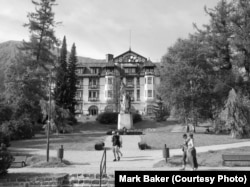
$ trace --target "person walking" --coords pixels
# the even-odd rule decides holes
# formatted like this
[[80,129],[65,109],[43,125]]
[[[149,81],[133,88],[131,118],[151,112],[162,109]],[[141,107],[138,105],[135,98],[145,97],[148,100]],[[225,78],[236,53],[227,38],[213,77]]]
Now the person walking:
[[189,134],[189,135],[187,143],[187,156],[191,166],[193,170],[197,170],[198,166],[196,154],[196,150],[194,145],[194,141],[193,134]]
[[113,134],[112,138],[112,142],[113,148],[112,146],[114,156],[114,160],[112,161],[117,161],[117,158],[119,162],[120,158],[118,151],[119,147],[117,146],[120,146],[119,137],[115,131],[112,131],[112,136]]
[[182,162],[182,166],[181,170],[185,170],[187,161],[187,155],[188,143],[188,139],[187,134],[183,134],[183,140],[184,138],[183,143],[182,145],[181,145],[183,153]]
[[[117,149],[118,161],[119,161],[121,156],[123,156],[123,155],[120,149],[121,149],[122,145],[122,138],[119,133],[118,130],[116,134],[118,137],[118,142]],[[120,153],[120,157],[119,155]]]

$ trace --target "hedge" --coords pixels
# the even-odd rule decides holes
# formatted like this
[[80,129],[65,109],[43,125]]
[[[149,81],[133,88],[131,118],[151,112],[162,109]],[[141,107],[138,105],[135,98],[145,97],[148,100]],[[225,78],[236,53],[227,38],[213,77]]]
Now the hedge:
[[[96,119],[96,120],[102,124],[117,124],[118,120],[118,117],[119,113],[115,112],[106,112],[99,114]],[[142,118],[140,114],[134,113],[132,114],[133,122],[134,123],[136,123],[142,121]]]

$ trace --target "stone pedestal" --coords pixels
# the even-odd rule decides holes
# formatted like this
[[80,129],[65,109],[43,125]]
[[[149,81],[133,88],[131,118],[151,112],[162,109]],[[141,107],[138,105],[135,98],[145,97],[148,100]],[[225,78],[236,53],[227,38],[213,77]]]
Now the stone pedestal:
[[132,114],[122,113],[121,112],[118,116],[118,129],[123,129],[125,127],[126,129],[130,129],[133,128],[133,121]]

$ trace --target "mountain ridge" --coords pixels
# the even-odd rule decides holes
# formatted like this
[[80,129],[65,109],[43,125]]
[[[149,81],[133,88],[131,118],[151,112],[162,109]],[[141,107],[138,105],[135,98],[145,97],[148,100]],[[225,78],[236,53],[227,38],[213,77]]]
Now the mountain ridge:
[[[19,51],[18,47],[21,47],[22,45],[22,41],[8,40],[10,41],[7,41],[0,43],[0,87],[1,93],[4,89],[4,80],[5,72],[12,61],[14,61],[18,60],[17,57]],[[105,59],[96,59],[88,57],[77,56],[78,60],[78,64],[80,65],[85,63],[106,62]],[[69,51],[68,54],[70,54]]]

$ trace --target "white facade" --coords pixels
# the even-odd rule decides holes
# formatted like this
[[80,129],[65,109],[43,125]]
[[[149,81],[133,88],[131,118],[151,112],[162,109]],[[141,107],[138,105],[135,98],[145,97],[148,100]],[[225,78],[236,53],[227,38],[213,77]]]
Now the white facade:
[[78,89],[76,98],[78,102],[75,113],[89,115],[96,115],[102,112],[108,111],[119,112],[119,107],[120,97],[119,92],[121,81],[125,82],[126,88],[126,92],[130,95],[131,99],[132,111],[144,114],[152,114],[152,105],[154,104],[156,97],[156,88],[160,81],[158,70],[156,65],[142,56],[130,50],[114,58],[112,55],[108,55],[106,62],[100,63],[88,63],[78,66],[78,81],[77,85]]

